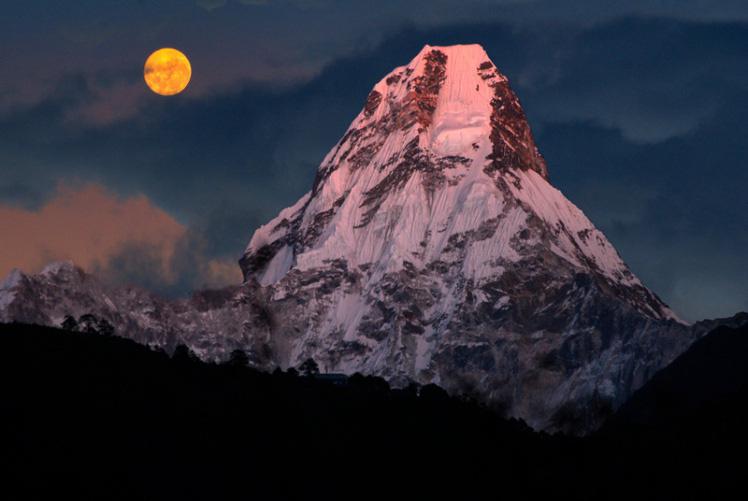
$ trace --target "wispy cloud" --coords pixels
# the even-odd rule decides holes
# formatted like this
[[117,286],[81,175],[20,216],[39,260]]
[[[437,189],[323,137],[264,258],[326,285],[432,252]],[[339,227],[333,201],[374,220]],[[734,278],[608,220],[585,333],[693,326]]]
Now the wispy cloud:
[[148,245],[154,249],[154,259],[159,263],[163,280],[169,280],[167,263],[173,258],[176,243],[185,233],[185,228],[170,216],[155,206],[143,195],[124,199],[118,198],[98,185],[91,184],[80,187],[60,186],[55,196],[37,210],[29,210],[0,205],[0,232],[5,242],[12,242],[12,246],[4,244],[0,260],[0,274],[5,274],[11,267],[18,267],[28,271],[36,271],[52,260],[71,260],[88,269],[104,264],[125,245]]
[[227,4],[226,0],[196,0],[196,4],[200,7],[208,11],[211,11],[217,9]]
[[89,271],[95,272],[106,280],[118,284],[138,284],[161,292],[183,292],[194,287],[223,285],[241,282],[238,264],[206,255],[204,243],[181,224],[142,195],[126,198],[118,197],[99,185],[88,184],[80,187],[60,186],[55,196],[37,210],[29,210],[0,205],[0,232],[4,241],[0,254],[0,275],[4,276],[14,267],[29,272],[36,272],[52,261],[69,260]]

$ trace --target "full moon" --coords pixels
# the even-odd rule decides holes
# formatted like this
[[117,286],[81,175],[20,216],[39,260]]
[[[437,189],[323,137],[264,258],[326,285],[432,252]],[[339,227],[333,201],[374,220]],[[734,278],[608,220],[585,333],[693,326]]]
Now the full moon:
[[187,86],[190,82],[192,71],[190,63],[187,57],[181,52],[172,48],[163,48],[154,52],[147,58],[144,68],[144,79],[149,88],[154,92],[160,95],[169,96],[181,93]]

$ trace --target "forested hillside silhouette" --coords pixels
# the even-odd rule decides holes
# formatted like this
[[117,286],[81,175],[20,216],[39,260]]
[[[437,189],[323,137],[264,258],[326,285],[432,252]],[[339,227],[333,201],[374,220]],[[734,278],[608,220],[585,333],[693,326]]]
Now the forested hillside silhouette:
[[740,485],[745,463],[727,454],[744,451],[748,373],[740,360],[748,360],[748,329],[717,329],[644,387],[599,433],[583,439],[535,433],[520,421],[503,419],[476,403],[451,397],[435,385],[393,389],[381,378],[321,374],[312,359],[296,370],[261,373],[247,367],[245,354],[236,351],[225,364],[204,364],[185,346],[171,355],[116,337],[33,326],[0,324],[0,412],[3,417],[0,458],[6,493],[18,492],[8,500],[68,496],[103,499],[398,499],[504,499],[511,496],[553,499],[672,499],[716,497]]

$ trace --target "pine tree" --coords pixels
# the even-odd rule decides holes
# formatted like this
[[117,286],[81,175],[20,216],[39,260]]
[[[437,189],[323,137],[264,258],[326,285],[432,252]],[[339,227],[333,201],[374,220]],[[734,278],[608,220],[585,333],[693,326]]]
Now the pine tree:
[[228,365],[232,367],[246,367],[249,363],[249,357],[242,349],[236,349],[231,352],[228,362]]
[[96,328],[99,334],[107,336],[112,336],[114,333],[114,328],[111,323],[110,323],[105,319],[101,319],[96,323]]
[[308,377],[312,377],[320,373],[319,367],[317,363],[315,362],[313,358],[309,358],[299,366],[299,370],[304,376]]
[[79,330],[82,332],[90,334],[94,334],[98,333],[97,327],[99,322],[96,316],[89,313],[81,316],[78,320]]
[[61,328],[65,330],[72,331],[77,331],[79,325],[75,318],[70,315],[66,315],[62,323],[61,324]]

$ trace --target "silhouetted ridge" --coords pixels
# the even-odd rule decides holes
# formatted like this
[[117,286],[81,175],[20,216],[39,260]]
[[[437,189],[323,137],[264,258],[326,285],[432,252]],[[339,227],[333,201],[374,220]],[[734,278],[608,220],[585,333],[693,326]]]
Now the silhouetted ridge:
[[689,427],[696,424],[697,419],[707,419],[709,414],[718,421],[731,422],[748,417],[746,413],[747,407],[737,406],[724,414],[718,410],[735,402],[748,403],[748,315],[743,314],[745,324],[740,328],[719,327],[693,344],[688,350],[671,364],[659,372],[629,400],[607,424],[605,429],[629,429],[638,427],[657,428]]
[[[733,459],[746,451],[746,370],[739,362],[748,356],[748,328],[716,330],[649,383],[622,411],[603,432],[588,438],[568,438],[532,432],[520,422],[503,420],[479,405],[452,398],[435,385],[394,390],[381,378],[362,376],[324,378],[313,359],[302,363],[303,376],[296,370],[262,373],[246,368],[247,358],[236,350],[224,365],[202,363],[188,348],[179,345],[172,357],[121,338],[23,325],[0,325],[0,412],[2,416],[0,459],[4,493],[20,492],[18,499],[58,498],[93,499],[357,499],[409,498],[416,499],[722,499],[742,485],[742,463]],[[670,394],[670,406],[663,410],[659,397]],[[632,412],[640,421],[630,427]]]

